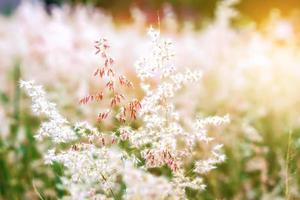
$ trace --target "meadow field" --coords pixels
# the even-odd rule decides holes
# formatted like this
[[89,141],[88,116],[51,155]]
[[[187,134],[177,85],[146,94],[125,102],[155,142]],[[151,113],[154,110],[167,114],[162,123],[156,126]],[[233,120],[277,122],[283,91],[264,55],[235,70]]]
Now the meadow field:
[[[189,1],[195,10],[188,10],[189,4],[181,3],[175,4],[159,3],[159,10],[149,8],[141,1],[135,1],[137,6],[115,1],[76,1],[71,0],[54,5],[37,1],[20,1],[11,12],[0,14],[0,200],[45,200],[49,199],[92,200],[184,200],[300,200],[300,13],[297,8],[282,12],[280,7],[270,10],[257,20],[246,16],[238,6],[244,1],[233,0],[213,1],[215,6],[205,1]],[[255,8],[256,1],[252,1],[251,8]]]

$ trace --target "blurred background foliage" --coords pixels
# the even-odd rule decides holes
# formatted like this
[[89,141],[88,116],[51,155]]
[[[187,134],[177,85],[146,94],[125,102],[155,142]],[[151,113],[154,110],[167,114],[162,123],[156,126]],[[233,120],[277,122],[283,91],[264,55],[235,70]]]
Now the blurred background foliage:
[[[50,8],[54,6],[61,6],[65,4],[77,5],[80,4],[89,5],[96,8],[100,8],[104,10],[112,16],[113,16],[116,21],[127,22],[131,22],[132,18],[131,9],[134,7],[141,9],[146,14],[148,23],[156,23],[158,16],[163,17],[163,10],[166,5],[170,6],[174,12],[178,21],[191,21],[197,25],[201,24],[205,20],[213,18],[217,3],[224,0],[28,0],[34,2],[44,2],[46,7],[50,12]],[[293,11],[297,12],[300,8],[300,4],[298,0],[284,0],[286,1],[278,0],[242,0],[236,6],[236,8],[247,21],[253,21],[260,23],[269,16],[270,12],[274,9],[278,9],[283,16],[290,15]],[[21,1],[22,0],[0,0],[0,7],[3,13],[8,14],[12,12]]]
[[[228,158],[226,162],[204,178],[208,185],[206,191],[200,192],[187,190],[188,196],[192,199],[203,199],[207,200],[220,199],[237,200],[252,199],[275,200],[286,199],[295,200],[300,199],[299,193],[300,189],[300,125],[288,125],[287,115],[277,115],[272,110],[265,115],[259,115],[250,109],[244,112],[235,113],[234,105],[222,101],[206,105],[198,109],[206,115],[233,111],[233,121],[226,132],[232,135],[222,135],[220,140],[225,144],[225,152]],[[62,172],[62,167],[57,165],[53,167],[45,166],[42,159],[42,152],[46,150],[50,144],[37,144],[33,137],[41,121],[32,115],[29,107],[30,103],[20,90],[18,86],[18,81],[23,75],[22,71],[24,67],[21,60],[15,59],[14,64],[6,71],[0,72],[5,79],[7,88],[0,90],[0,112],[5,113],[6,121],[1,121],[1,128],[8,126],[7,132],[1,129],[0,140],[0,200],[37,199],[56,199],[64,194],[59,177]],[[131,9],[135,7],[141,9],[146,17],[146,22],[156,24],[159,16],[163,18],[165,5],[171,6],[178,23],[190,21],[199,27],[208,20],[213,19],[217,3],[221,1],[213,0],[156,0],[150,1],[140,0],[44,0],[46,10],[51,16],[51,7],[67,4],[74,6],[78,4],[86,4],[94,8],[100,8],[112,16],[117,23],[128,23],[132,22]],[[239,23],[249,22],[264,23],[265,19],[269,16],[272,9],[278,9],[282,16],[289,16],[293,13],[297,13],[300,8],[300,0],[243,0],[235,6],[241,14]],[[58,95],[51,98],[58,101],[66,114],[73,108],[75,99],[69,99],[65,96],[71,96],[73,91],[65,89],[67,91],[55,91]],[[218,96],[218,90],[214,90],[220,83],[212,77],[209,81],[204,82],[209,90],[204,92],[209,95],[200,100],[211,103],[210,98]],[[20,0],[0,0],[0,7],[3,14],[12,15]],[[242,120],[244,116],[250,117],[249,123],[259,134],[253,138],[245,134],[240,125],[244,123]],[[58,96],[62,93],[65,98],[63,102]],[[286,45],[279,41],[279,48]],[[47,92],[54,89],[47,86]],[[80,111],[74,112],[80,116]],[[287,113],[292,111],[286,109]]]

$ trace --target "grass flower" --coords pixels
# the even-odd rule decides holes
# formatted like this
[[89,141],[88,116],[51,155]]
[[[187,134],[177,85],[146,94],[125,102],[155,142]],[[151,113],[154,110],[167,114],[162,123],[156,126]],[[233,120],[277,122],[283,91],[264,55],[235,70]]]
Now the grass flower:
[[[141,118],[143,122],[137,130],[122,125],[118,130],[118,134],[101,133],[86,122],[76,123],[74,126],[59,114],[54,104],[49,102],[42,87],[37,85],[32,81],[21,81],[20,85],[33,100],[32,108],[33,112],[39,115],[45,115],[50,121],[43,122],[36,136],[37,140],[48,137],[55,143],[68,143],[70,148],[62,149],[58,146],[49,150],[45,157],[45,164],[61,163],[66,170],[62,180],[65,187],[68,191],[71,199],[85,199],[89,198],[100,199],[115,198],[115,193],[120,190],[120,176],[125,183],[127,188],[123,199],[137,199],[145,196],[149,199],[185,199],[185,188],[204,189],[205,185],[200,177],[191,178],[185,175],[184,160],[193,156],[195,147],[199,141],[211,142],[212,138],[207,137],[206,125],[213,125],[217,126],[229,121],[228,117],[213,117],[197,120],[190,129],[186,130],[185,125],[181,123],[180,118],[171,100],[183,85],[198,81],[201,77],[201,73],[197,71],[187,71],[183,73],[177,72],[172,63],[171,42],[160,38],[159,32],[150,29],[149,33],[152,44],[150,55],[137,62],[137,71],[145,90],[145,96],[141,102],[134,100],[130,102],[126,106],[120,107],[119,120],[123,122],[128,114],[132,119]],[[121,103],[121,99],[124,99],[124,95],[116,92],[118,83],[120,87],[132,87],[132,83],[123,76],[118,76],[112,67],[114,62],[107,52],[109,46],[106,39],[102,39],[96,42],[96,53],[101,55],[104,64],[95,71],[94,75],[106,80],[105,87],[110,94],[110,108],[99,115],[101,119],[106,119],[112,108]],[[212,150],[212,156],[205,160],[196,160],[194,172],[200,174],[214,169],[216,164],[225,161],[225,156],[219,152],[222,145],[215,145]],[[118,142],[129,140],[130,145],[138,150],[145,161],[145,168],[138,169],[135,155],[129,155],[126,150],[118,149]],[[165,164],[173,173],[171,181],[162,176],[158,177],[150,173],[147,169],[163,167]],[[105,96],[102,91],[94,95],[89,95],[79,101],[84,104],[96,100],[101,101]],[[157,89],[151,89],[145,80],[158,75],[161,82]]]

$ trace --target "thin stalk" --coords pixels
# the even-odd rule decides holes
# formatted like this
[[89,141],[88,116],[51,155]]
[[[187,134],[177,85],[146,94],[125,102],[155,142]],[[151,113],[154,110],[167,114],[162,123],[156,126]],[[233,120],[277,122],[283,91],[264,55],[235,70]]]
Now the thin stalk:
[[44,199],[40,193],[37,189],[34,183],[34,181],[32,181],[33,188],[35,192],[41,200],[45,200]]
[[19,128],[20,122],[20,91],[19,82],[21,74],[20,66],[20,62],[18,61],[16,61],[13,71],[14,90],[13,105],[13,117],[14,121],[12,129],[12,136],[14,140],[15,138]]
[[291,150],[291,141],[292,131],[289,131],[288,141],[286,157],[286,165],[285,170],[286,168],[285,175],[285,194],[286,200],[289,200],[290,199],[289,182],[289,164],[291,157],[290,158]]

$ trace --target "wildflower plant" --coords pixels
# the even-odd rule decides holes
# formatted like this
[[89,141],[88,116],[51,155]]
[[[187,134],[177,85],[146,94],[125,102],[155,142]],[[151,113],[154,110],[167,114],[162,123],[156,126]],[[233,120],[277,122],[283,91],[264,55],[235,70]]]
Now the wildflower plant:
[[[108,53],[109,45],[107,39],[101,39],[96,42],[96,54],[100,55],[102,62],[93,75],[104,81],[104,86],[101,91],[89,95],[81,99],[79,103],[86,104],[92,101],[102,101],[107,97],[109,101],[108,110],[100,113],[98,117],[99,121],[105,120],[113,110],[118,110],[116,117],[120,122],[124,122],[129,118],[134,119],[138,118],[141,122],[138,128],[122,125],[116,125],[115,132],[102,132],[85,122],[80,122],[73,125],[58,112],[55,105],[46,99],[46,94],[42,87],[37,85],[32,81],[21,81],[20,85],[33,100],[32,108],[33,112],[39,115],[45,115],[50,121],[43,122],[36,136],[39,141],[47,137],[52,140],[55,146],[45,154],[45,164],[61,163],[65,168],[65,173],[61,179],[68,193],[67,199],[115,199],[122,194],[122,185],[124,184],[126,188],[122,197],[129,200],[138,199],[186,199],[185,188],[191,188],[197,190],[201,190],[205,188],[201,175],[215,168],[217,164],[225,161],[225,156],[221,152],[222,144],[213,144],[213,138],[208,136],[208,127],[221,125],[229,122],[229,116],[221,117],[216,116],[205,118],[198,118],[192,122],[182,119],[173,102],[176,93],[185,85],[195,84],[201,77],[201,72],[188,70],[180,73],[173,64],[172,42],[160,37],[160,32],[150,28],[149,33],[151,45],[147,55],[136,62],[136,70],[145,94],[144,98],[140,102],[136,99],[125,101],[125,96],[122,92],[122,88],[133,87],[132,83],[125,77],[117,74],[113,68],[114,60]],[[200,159],[196,155],[200,144],[212,144],[209,156]],[[154,174],[152,168],[168,167],[171,173],[170,177]],[[135,149],[137,153],[131,153],[125,148],[118,144],[125,141],[129,142],[129,148]],[[155,78],[158,83],[156,87],[150,82]],[[189,164],[193,165],[192,170],[186,170]]]
[[101,101],[106,96],[110,98],[109,103],[110,108],[105,111],[98,114],[98,122],[107,118],[112,109],[119,106],[120,108],[117,117],[119,121],[125,123],[127,116],[132,119],[136,119],[137,112],[140,108],[140,104],[138,100],[134,99],[131,101],[123,103],[125,99],[125,95],[121,92],[123,87],[130,88],[134,87],[133,86],[132,82],[127,79],[124,75],[117,75],[113,67],[114,63],[114,59],[110,56],[109,51],[110,46],[106,38],[102,38],[95,42],[96,54],[100,55],[102,62],[95,72],[94,71],[94,76],[98,77],[106,82],[102,91],[99,91],[94,94],[89,95],[81,99],[80,102],[82,104],[86,104],[92,101]]
[[[190,124],[185,124],[179,113],[176,110],[172,100],[177,92],[185,85],[195,84],[201,77],[201,72],[188,70],[182,73],[178,71],[172,62],[173,54],[171,41],[162,39],[159,31],[150,28],[149,33],[151,40],[151,46],[148,55],[137,61],[136,65],[137,73],[141,80],[142,87],[145,92],[145,96],[141,102],[141,109],[138,116],[142,119],[143,124],[138,130],[130,131],[128,139],[134,147],[141,150],[141,155],[145,160],[146,168],[154,168],[161,167],[165,165],[172,170],[172,177],[171,182],[175,193],[179,196],[184,197],[185,193],[185,188],[188,187],[195,189],[204,189],[205,185],[199,175],[194,178],[186,176],[185,165],[185,161],[193,159],[194,165],[193,173],[201,175],[215,168],[215,165],[224,161],[225,157],[220,150],[223,145],[217,144],[212,147],[212,156],[204,160],[196,160],[192,158],[200,142],[209,143],[214,139],[207,135],[207,128],[209,125],[218,126],[229,122],[229,117],[210,117],[203,119],[199,118]],[[152,88],[148,80],[155,77],[158,79],[159,84],[156,88]]]

